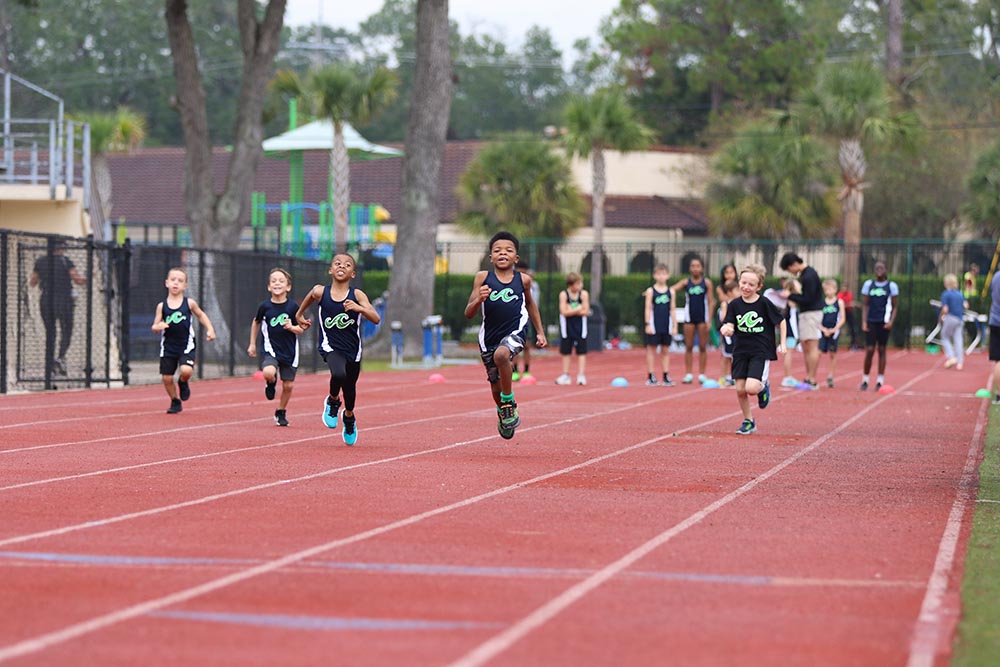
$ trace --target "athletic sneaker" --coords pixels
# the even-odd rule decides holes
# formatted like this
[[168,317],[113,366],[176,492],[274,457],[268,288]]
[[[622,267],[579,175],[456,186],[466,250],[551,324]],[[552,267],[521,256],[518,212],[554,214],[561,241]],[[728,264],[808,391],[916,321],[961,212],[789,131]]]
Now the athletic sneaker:
[[516,402],[512,401],[502,402],[499,408],[499,412],[501,424],[504,428],[512,432],[520,423]]
[[512,378],[511,378],[513,382],[518,382],[521,378],[522,377],[520,373],[516,371],[515,370],[512,374]]
[[338,417],[341,404],[340,400],[332,400],[328,395],[324,405],[324,411],[322,416],[323,422],[327,427],[333,429],[338,427]]
[[828,388],[833,388],[834,386],[834,379],[832,375],[827,377],[826,384]]
[[708,380],[707,376],[703,374],[699,374],[698,379],[699,384],[703,384],[708,381]]
[[693,381],[693,376],[691,373],[687,373],[682,380],[682,383],[687,384],[691,384]]
[[867,391],[868,389],[868,382],[863,380],[859,387],[860,392],[861,391]]
[[769,382],[765,382],[761,391],[757,394],[758,401],[758,405],[760,409],[764,409],[768,406],[770,398],[770,389]]
[[792,388],[796,387],[799,383],[794,377],[788,376],[783,379],[781,383],[781,387],[787,387]]
[[342,437],[344,441],[348,446],[352,446],[357,442],[358,432],[356,425],[356,419],[353,415],[349,416],[345,415],[343,418],[343,424]]
[[556,378],[555,383],[558,385],[572,385],[572,380],[569,375],[565,373]]
[[190,397],[190,391],[189,382],[185,381],[178,381],[179,396],[181,401],[187,401]]
[[876,382],[875,387],[875,391],[877,391],[882,388],[882,383],[880,382]]
[[276,381],[274,382],[266,382],[265,387],[265,396],[267,400],[274,400],[276,393]]
[[755,421],[751,419],[744,419],[744,420],[739,428],[736,432],[742,435],[748,435],[754,433],[756,430]]
[[646,381],[646,386],[658,386],[659,384],[656,379],[652,376],[649,376]]
[[289,424],[286,418],[286,409],[280,409],[275,411],[274,419],[277,426],[288,426]]
[[525,379],[530,378],[533,376],[528,372],[526,371],[520,375],[520,379]]
[[173,398],[169,407],[166,412],[168,414],[174,414],[182,412],[182,404],[181,400],[177,398]]
[[723,384],[727,387],[731,387],[735,386],[735,380],[730,376],[726,377]]
[[577,384],[581,386],[585,386],[587,384],[587,380],[584,374],[578,374],[577,379]]
[[663,380],[660,384],[663,386],[672,387],[670,386],[675,386],[675,384],[671,379],[668,374],[664,374],[663,379]]
[[992,403],[994,405],[1000,405],[1000,394],[995,394],[993,398]]
[[67,371],[66,366],[64,360],[61,358],[55,358],[53,361],[53,372],[58,375],[67,376]]

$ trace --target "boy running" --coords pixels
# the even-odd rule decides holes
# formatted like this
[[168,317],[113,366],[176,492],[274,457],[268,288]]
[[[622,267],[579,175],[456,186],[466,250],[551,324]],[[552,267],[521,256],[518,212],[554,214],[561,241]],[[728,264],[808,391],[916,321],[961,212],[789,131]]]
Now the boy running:
[[[729,305],[719,334],[734,337],[734,345],[732,366],[738,400],[744,419],[736,433],[747,436],[757,430],[752,414],[749,396],[756,395],[760,409],[766,408],[770,398],[768,375],[770,361],[777,360],[777,352],[783,352],[786,344],[786,327],[783,315],[771,301],[760,297],[759,292],[763,285],[766,270],[760,265],[748,265],[739,274],[740,297],[732,300]],[[780,342],[776,348],[774,335],[775,327],[779,328]]]
[[[190,397],[189,381],[193,373],[195,362],[196,337],[192,325],[192,314],[206,328],[206,341],[215,340],[215,330],[209,318],[194,300],[186,297],[187,275],[183,268],[175,267],[169,269],[165,284],[168,291],[168,297],[157,305],[152,331],[161,333],[160,360],[160,370],[163,385],[171,401],[167,414],[174,414],[182,412],[182,402]],[[175,389],[174,374],[179,367],[180,371]]]
[[536,348],[544,348],[547,343],[537,305],[531,297],[532,277],[515,269],[518,258],[519,240],[512,234],[502,230],[491,238],[488,245],[493,270],[477,272],[469,300],[464,312],[469,320],[478,312],[482,314],[482,323],[479,334],[479,341],[482,358],[498,413],[498,432],[505,439],[511,439],[520,422],[512,386],[513,359],[524,347],[524,334],[529,318],[536,331]]
[[259,335],[263,332],[263,353],[262,366],[265,379],[265,397],[269,400],[275,399],[278,376],[282,381],[282,391],[279,406],[274,415],[276,426],[288,426],[286,411],[296,374],[299,361],[298,335],[304,330],[294,322],[299,305],[288,297],[291,287],[291,275],[283,268],[273,268],[269,274],[268,289],[271,297],[260,304],[251,325],[248,355],[252,358],[257,356],[256,344]]
[[[327,428],[335,429],[338,425],[340,407],[344,407],[342,437],[346,445],[352,446],[357,442],[358,432],[354,410],[357,396],[356,387],[360,374],[362,357],[361,320],[362,316],[377,325],[381,318],[364,292],[351,286],[350,281],[356,276],[354,258],[348,253],[339,253],[333,256],[328,273],[333,277],[330,285],[317,284],[309,291],[296,313],[295,318],[305,331],[313,322],[303,316],[314,302],[319,304],[318,312],[321,329],[319,350],[330,371],[329,394],[325,401],[322,419]],[[343,401],[339,400],[342,391]]]

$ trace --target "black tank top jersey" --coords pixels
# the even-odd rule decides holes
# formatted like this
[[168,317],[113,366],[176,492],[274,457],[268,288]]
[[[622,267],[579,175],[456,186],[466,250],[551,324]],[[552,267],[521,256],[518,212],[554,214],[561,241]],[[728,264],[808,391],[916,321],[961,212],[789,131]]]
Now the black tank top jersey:
[[254,320],[260,323],[260,328],[263,339],[263,348],[265,353],[283,363],[298,367],[299,353],[298,336],[294,333],[285,329],[283,325],[287,321],[293,322],[298,309],[298,304],[290,299],[282,303],[275,303],[269,299],[261,302]]
[[162,318],[169,326],[161,332],[161,338],[160,357],[170,358],[193,354],[196,344],[189,301],[185,296],[180,306],[176,309],[171,308],[165,299],[162,303]]
[[[331,296],[331,286],[324,286],[323,295],[319,303],[319,319],[321,326],[321,333],[319,349],[324,354],[333,351],[343,354],[349,361],[360,362],[362,355],[361,332],[360,323],[362,315],[358,312],[348,312],[344,310],[344,301],[334,301]],[[344,300],[356,301],[354,288],[350,287]]]
[[838,302],[836,299],[833,304],[825,303],[822,312],[822,317],[821,326],[825,328],[832,328],[836,326],[839,315],[839,309]]
[[[583,315],[565,316],[560,313],[560,329],[561,337],[565,339],[577,339],[582,340],[587,338],[587,316]],[[566,295],[567,303],[571,306],[580,306],[582,297],[582,290],[575,298],[570,295],[569,290],[563,290]]]
[[482,322],[479,336],[480,348],[484,352],[494,348],[508,335],[513,334],[523,337],[529,318],[524,297],[524,290],[520,272],[515,271],[511,283],[502,283],[492,270],[487,273],[484,284],[490,287],[492,294],[481,304]]
[[670,327],[671,312],[670,303],[670,294],[669,287],[665,292],[660,292],[653,287],[650,287],[652,294],[652,315],[650,323],[653,329],[653,333],[669,333]]
[[689,277],[685,290],[687,299],[687,322],[692,323],[702,323],[707,321],[706,313],[707,309],[707,284],[704,278],[698,283],[693,282]]

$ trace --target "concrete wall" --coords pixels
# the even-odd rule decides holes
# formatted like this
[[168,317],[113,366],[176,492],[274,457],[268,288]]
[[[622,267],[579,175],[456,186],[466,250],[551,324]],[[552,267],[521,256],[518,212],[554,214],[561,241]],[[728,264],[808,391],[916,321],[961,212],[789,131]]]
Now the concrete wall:
[[86,236],[90,233],[88,217],[83,210],[81,198],[82,192],[79,188],[74,190],[72,199],[66,199],[64,187],[57,188],[56,199],[50,199],[50,191],[47,185],[0,185],[0,228],[13,230],[66,235],[76,237]]

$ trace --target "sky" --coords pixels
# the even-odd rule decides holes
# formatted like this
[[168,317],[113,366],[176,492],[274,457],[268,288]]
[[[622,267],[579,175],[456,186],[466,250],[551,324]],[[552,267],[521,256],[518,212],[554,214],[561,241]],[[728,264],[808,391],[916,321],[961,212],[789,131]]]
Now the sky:
[[[463,35],[474,33],[496,35],[506,44],[515,48],[521,44],[528,29],[533,25],[549,29],[555,42],[565,56],[571,54],[573,41],[586,36],[595,44],[600,22],[618,6],[620,0],[574,0],[570,3],[563,0],[449,0],[450,18],[458,22]],[[286,25],[303,25],[313,23],[321,18],[324,24],[354,31],[359,23],[378,11],[383,6],[383,0],[287,0]]]

